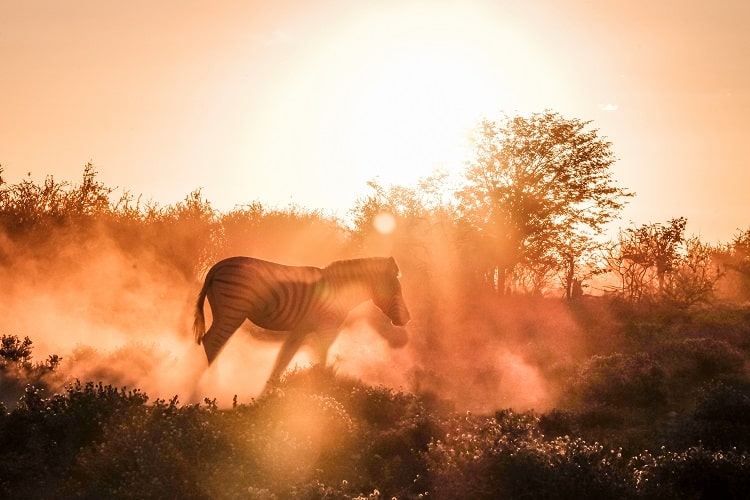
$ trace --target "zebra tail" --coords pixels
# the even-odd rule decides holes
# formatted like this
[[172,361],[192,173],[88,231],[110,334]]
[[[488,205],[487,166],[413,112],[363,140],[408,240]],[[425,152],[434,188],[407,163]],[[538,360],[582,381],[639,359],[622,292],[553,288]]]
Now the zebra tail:
[[204,302],[209,285],[209,277],[207,276],[203,286],[199,294],[197,301],[194,319],[193,330],[197,344],[200,345],[205,332]]

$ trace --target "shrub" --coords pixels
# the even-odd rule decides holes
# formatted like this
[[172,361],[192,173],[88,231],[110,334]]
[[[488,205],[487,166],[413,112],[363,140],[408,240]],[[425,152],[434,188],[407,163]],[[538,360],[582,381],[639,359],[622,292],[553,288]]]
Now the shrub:
[[647,408],[662,405],[665,397],[665,373],[661,365],[645,353],[627,354],[616,353],[608,356],[593,356],[582,366],[572,383],[571,394],[574,406],[583,408],[591,406],[605,405],[620,408],[628,407]]
[[629,496],[629,480],[624,470],[625,460],[619,451],[606,450],[598,443],[590,444],[580,439],[565,436],[546,441],[539,431],[537,417],[532,414],[518,414],[505,410],[492,418],[468,416],[454,421],[451,430],[444,438],[433,442],[428,453],[428,463],[435,496],[439,498],[604,498],[608,497],[625,498]]
[[27,386],[25,393],[14,410],[4,417],[0,435],[0,469],[7,471],[0,485],[0,496],[18,497],[29,496],[38,497],[53,496],[62,477],[66,475],[74,458],[80,449],[101,438],[103,430],[113,415],[121,414],[131,407],[144,405],[148,398],[138,391],[119,390],[106,386],[77,382],[67,388],[64,394],[57,394],[47,398],[43,396],[43,389]]
[[4,367],[8,362],[17,363],[23,363],[28,362],[31,358],[32,342],[27,335],[22,342],[16,335],[2,335],[0,342],[0,362]]
[[[437,420],[426,411],[421,400],[414,395],[401,393],[385,387],[372,387],[348,377],[336,375],[332,368],[315,367],[309,370],[297,370],[286,376],[279,389],[285,399],[298,397],[302,394],[316,393],[338,403],[354,426],[354,432],[349,434],[346,442],[339,445],[339,451],[331,456],[325,467],[326,474],[318,474],[313,478],[321,485],[326,485],[328,495],[332,495],[331,491],[371,492],[377,489],[384,497],[417,495],[427,489],[426,468],[423,455],[439,427]],[[263,399],[258,402],[259,409],[265,404]],[[341,481],[346,481],[346,488],[340,488]],[[339,431],[342,437],[347,434]]]
[[708,498],[736,499],[745,498],[750,488],[750,456],[746,453],[740,453],[735,450],[721,451],[711,451],[702,446],[698,445],[681,452],[669,452],[663,448],[658,456],[645,451],[630,461],[634,471],[634,479],[639,496],[644,498],[665,499]]
[[17,335],[3,335],[0,339],[0,402],[6,405],[13,405],[23,394],[27,386],[48,390],[62,385],[55,371],[62,359],[57,355],[50,355],[44,363],[32,363],[33,342],[26,336],[22,341]]
[[89,498],[161,498],[170,497],[211,498],[211,493],[200,479],[206,475],[200,464],[221,458],[220,449],[228,443],[221,441],[221,435],[211,431],[207,424],[212,410],[198,405],[179,407],[176,397],[169,401],[156,400],[152,406],[133,404],[110,416],[102,427],[100,439],[91,440],[76,456],[60,491],[67,496],[81,496]]
[[750,452],[750,385],[728,385],[724,383],[711,383],[701,389],[694,410],[678,420],[664,432],[671,449],[684,449],[700,442],[706,449],[715,451],[735,449],[744,452]]
[[656,351],[656,356],[660,359],[676,391],[684,391],[686,387],[696,387],[713,380],[719,380],[736,379],[744,375],[745,355],[726,341],[707,338],[690,338],[668,343]]

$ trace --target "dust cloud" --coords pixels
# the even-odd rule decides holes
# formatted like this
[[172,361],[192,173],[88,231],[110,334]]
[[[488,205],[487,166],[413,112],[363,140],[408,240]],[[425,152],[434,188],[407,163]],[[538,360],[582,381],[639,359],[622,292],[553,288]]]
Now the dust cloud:
[[[202,347],[195,344],[191,328],[200,279],[177,270],[161,252],[124,249],[107,230],[96,236],[88,235],[83,241],[70,234],[51,236],[45,243],[37,242],[32,253],[5,237],[0,238],[0,254],[6,258],[0,267],[0,315],[3,333],[32,338],[34,361],[41,362],[51,353],[63,358],[57,369],[60,387],[77,379],[140,389],[152,398],[167,399],[177,395],[182,403],[202,402],[203,398],[216,399],[219,406],[228,407],[236,395],[238,402],[248,402],[262,393],[284,334],[269,334],[279,341],[260,340],[245,325],[230,340],[214,365],[208,370]],[[451,265],[451,254],[432,256],[446,259],[443,265],[420,266],[414,259],[417,253],[381,244],[376,254],[395,254],[403,274],[404,296],[413,320],[405,327],[394,327],[371,303],[354,310],[329,353],[329,361],[339,373],[360,378],[363,382],[431,395],[459,409],[486,411],[507,407],[542,410],[553,406],[558,395],[556,378],[571,368],[565,360],[577,358],[584,351],[580,325],[569,308],[552,300],[502,300],[476,293],[460,285],[460,267]],[[236,241],[213,259],[241,253],[286,263],[323,266],[333,260],[358,256],[309,243],[311,235],[295,235],[276,245],[284,251],[248,244],[244,253]],[[304,345],[289,367],[305,367],[317,360]],[[206,304],[207,326],[211,322],[210,308]]]
[[9,265],[0,266],[0,317],[3,323],[2,333],[29,337],[33,342],[33,361],[40,362],[51,353],[63,357],[58,369],[60,383],[70,383],[76,379],[141,389],[152,397],[170,397],[176,394],[186,394],[192,388],[189,373],[198,357],[189,342],[186,318],[192,293],[191,284],[153,254],[129,255],[105,236],[86,240],[84,244],[69,235],[52,235],[45,249],[39,242],[31,255],[5,241],[4,253],[11,256]]

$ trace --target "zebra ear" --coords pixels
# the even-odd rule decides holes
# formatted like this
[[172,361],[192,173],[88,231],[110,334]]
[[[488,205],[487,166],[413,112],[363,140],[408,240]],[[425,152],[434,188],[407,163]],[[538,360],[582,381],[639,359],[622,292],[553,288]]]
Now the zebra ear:
[[396,276],[397,278],[401,278],[402,274],[396,262],[394,257],[390,256],[392,257],[389,257],[389,261],[392,265],[396,272]]

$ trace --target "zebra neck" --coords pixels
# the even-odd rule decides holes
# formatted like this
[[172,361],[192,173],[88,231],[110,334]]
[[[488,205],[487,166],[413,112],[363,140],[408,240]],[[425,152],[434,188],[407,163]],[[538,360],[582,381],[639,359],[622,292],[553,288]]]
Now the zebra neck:
[[359,261],[342,261],[325,269],[326,280],[337,297],[353,306],[372,298],[372,291],[371,278]]

